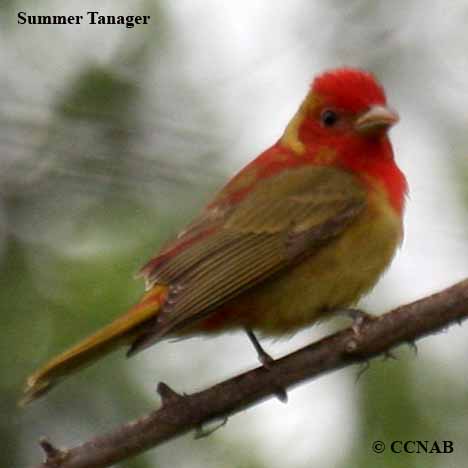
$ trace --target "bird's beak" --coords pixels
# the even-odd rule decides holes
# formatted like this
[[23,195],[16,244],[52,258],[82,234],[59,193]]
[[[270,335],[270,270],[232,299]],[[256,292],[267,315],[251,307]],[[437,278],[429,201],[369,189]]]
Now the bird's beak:
[[394,111],[384,106],[377,105],[372,107],[358,118],[355,123],[355,129],[360,133],[372,133],[379,130],[385,130],[396,124],[399,120],[398,114]]

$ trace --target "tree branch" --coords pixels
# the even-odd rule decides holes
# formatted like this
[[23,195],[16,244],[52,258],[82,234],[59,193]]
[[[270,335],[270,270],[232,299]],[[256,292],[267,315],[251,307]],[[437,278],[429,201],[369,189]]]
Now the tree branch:
[[161,407],[147,415],[70,449],[57,449],[45,438],[40,442],[46,454],[46,461],[35,468],[95,468],[106,467],[156,446],[163,442],[197,428],[208,422],[218,419],[223,419],[278,393],[278,389],[290,388],[304,381],[352,364],[368,360],[380,354],[388,353],[390,349],[405,342],[411,344],[418,339],[438,331],[456,322],[460,323],[468,314],[468,278],[438,293],[394,310],[376,318],[364,320],[357,333],[351,327],[329,336],[275,361],[271,369],[257,368],[215,385],[203,391],[189,395],[180,396],[163,383],[159,384],[158,389],[162,402]]

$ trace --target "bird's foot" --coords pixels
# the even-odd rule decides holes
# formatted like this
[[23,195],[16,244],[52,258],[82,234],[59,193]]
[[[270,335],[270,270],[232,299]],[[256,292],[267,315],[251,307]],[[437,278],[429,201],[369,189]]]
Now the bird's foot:
[[376,319],[376,317],[362,310],[358,309],[348,308],[350,309],[342,309],[336,312],[340,315],[343,315],[347,317],[352,319],[352,323],[351,327],[355,335],[358,336],[361,334],[363,327],[366,322],[372,321]]
[[[247,327],[245,330],[249,339],[254,347],[257,353],[258,358],[263,367],[268,370],[272,370],[274,366],[275,361],[263,348],[256,337],[252,330]],[[286,389],[284,387],[277,385],[275,393],[276,397],[283,403],[287,403],[288,397]]]

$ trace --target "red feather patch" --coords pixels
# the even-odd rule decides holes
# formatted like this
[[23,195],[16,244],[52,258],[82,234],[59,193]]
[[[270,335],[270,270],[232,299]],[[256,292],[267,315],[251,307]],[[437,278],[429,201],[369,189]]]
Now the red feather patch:
[[325,98],[327,102],[336,107],[343,109],[352,113],[358,113],[368,108],[372,105],[386,105],[386,99],[384,91],[371,73],[360,70],[348,68],[341,68],[335,70],[329,71],[322,74],[315,79],[312,85],[313,92]]

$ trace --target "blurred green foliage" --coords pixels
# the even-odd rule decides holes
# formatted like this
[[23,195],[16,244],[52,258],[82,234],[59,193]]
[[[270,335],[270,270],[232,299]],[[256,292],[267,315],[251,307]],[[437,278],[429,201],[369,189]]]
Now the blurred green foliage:
[[[131,69],[145,74],[149,57],[148,47],[162,47],[160,41],[147,42],[135,33],[120,54],[108,63],[84,63],[54,97],[47,120],[38,124],[33,118],[16,116],[14,132],[27,133],[28,128],[35,128],[33,145],[23,138],[13,149],[22,151],[20,158],[12,154],[2,176],[2,260],[0,266],[0,295],[5,334],[1,342],[0,363],[4,374],[1,381],[0,466],[10,467],[25,466],[39,459],[40,453],[34,443],[42,433],[56,440],[78,441],[94,433],[141,414],[150,404],[140,386],[127,374],[122,352],[109,357],[104,364],[93,367],[77,377],[65,392],[52,393],[48,398],[24,410],[18,410],[16,403],[26,376],[47,359],[106,323],[135,302],[142,291],[142,284],[131,277],[161,243],[189,218],[219,178],[213,174],[212,181],[204,186],[184,179],[176,165],[167,162],[169,155],[150,148],[139,149],[146,132],[142,118],[142,86],[137,75],[126,73]],[[125,462],[126,467],[139,468],[154,466],[145,455]],[[0,142],[9,139],[8,129],[0,130]],[[196,168],[196,154],[190,163]]]

